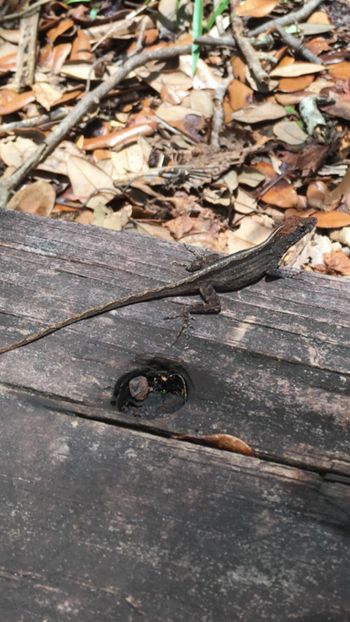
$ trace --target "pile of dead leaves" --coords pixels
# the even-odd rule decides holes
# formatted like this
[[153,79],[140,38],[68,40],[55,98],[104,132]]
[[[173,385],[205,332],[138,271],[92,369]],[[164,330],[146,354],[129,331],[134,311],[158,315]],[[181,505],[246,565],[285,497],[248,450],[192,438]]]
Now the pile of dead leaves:
[[[0,130],[1,186],[7,190],[7,208],[116,229],[132,228],[164,239],[180,241],[230,253],[262,241],[274,225],[290,214],[316,215],[319,231],[298,260],[326,273],[350,275],[350,176],[349,159],[350,81],[348,0],[335,2],[307,1],[250,0],[232,2],[200,40],[201,56],[193,77],[190,34],[193,4],[176,0],[152,0],[130,9],[130,2],[37,0],[32,2],[0,2]],[[134,69],[118,81],[112,77],[134,59]],[[100,97],[97,92],[103,83],[112,86]],[[169,55],[177,46],[183,46],[187,53]],[[47,148],[54,133],[58,136],[53,149]],[[144,63],[137,64],[138,55],[146,55]],[[209,15],[214,5],[208,4],[206,11]],[[78,111],[88,101],[87,111]],[[151,58],[158,49],[158,59]]]

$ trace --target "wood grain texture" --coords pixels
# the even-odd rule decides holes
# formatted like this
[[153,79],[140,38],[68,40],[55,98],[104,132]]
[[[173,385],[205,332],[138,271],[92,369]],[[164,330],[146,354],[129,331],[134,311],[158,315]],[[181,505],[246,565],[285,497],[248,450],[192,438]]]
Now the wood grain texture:
[[[218,316],[197,316],[186,335],[173,345],[181,320],[164,320],[167,315],[176,313],[189,301],[184,298],[143,303],[79,323],[33,344],[0,357],[0,381],[3,386],[24,388],[53,407],[80,413],[137,425],[138,421],[117,413],[110,403],[113,387],[120,376],[144,361],[166,359],[182,365],[191,380],[189,400],[181,410],[168,416],[145,420],[141,424],[164,431],[192,434],[228,433],[241,438],[263,454],[272,455],[278,461],[305,466],[318,470],[349,474],[350,315],[350,281],[305,274],[299,278],[259,283],[244,290],[222,296],[223,312]],[[0,314],[1,344],[9,343],[38,328],[120,295],[179,278],[185,270],[177,265],[190,257],[186,249],[132,234],[119,234],[91,227],[82,227],[3,211],[0,216]]]
[[63,414],[42,405],[35,395],[18,390],[1,388],[0,435],[1,542],[0,565],[1,619],[5,622],[81,621],[88,622],[125,622],[141,620],[152,622],[228,622],[233,620],[278,622],[285,620],[304,622],[343,622],[350,617],[349,579],[350,565],[350,486],[326,481],[317,474],[179,442]]

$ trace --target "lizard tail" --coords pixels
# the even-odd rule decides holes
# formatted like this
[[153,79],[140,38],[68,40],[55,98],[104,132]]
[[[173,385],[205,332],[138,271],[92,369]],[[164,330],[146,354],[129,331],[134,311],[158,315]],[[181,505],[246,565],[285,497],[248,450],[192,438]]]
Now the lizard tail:
[[61,329],[83,320],[103,314],[112,310],[139,303],[176,295],[181,295],[186,292],[181,290],[178,286],[170,285],[157,288],[136,294],[129,295],[116,300],[93,307],[84,312],[48,326],[34,333],[32,333],[13,343],[6,346],[0,347],[0,355],[24,346],[41,339],[56,332]]

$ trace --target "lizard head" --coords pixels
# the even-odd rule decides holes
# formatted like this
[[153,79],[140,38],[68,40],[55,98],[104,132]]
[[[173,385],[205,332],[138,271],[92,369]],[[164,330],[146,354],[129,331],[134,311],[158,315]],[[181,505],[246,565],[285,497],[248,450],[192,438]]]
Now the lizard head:
[[283,245],[287,249],[298,241],[304,236],[315,228],[317,221],[314,217],[301,218],[294,216],[287,219],[276,231],[276,237],[283,241]]

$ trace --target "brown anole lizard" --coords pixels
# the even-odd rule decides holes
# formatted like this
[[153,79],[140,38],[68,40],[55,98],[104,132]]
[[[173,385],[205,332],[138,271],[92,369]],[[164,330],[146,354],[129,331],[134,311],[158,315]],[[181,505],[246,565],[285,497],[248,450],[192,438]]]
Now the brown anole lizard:
[[200,294],[204,302],[191,305],[189,309],[189,313],[219,313],[221,309],[220,300],[216,292],[228,292],[238,290],[261,279],[265,274],[276,274],[281,259],[288,249],[316,226],[316,218],[310,218],[300,219],[296,217],[292,217],[272,232],[266,241],[255,247],[226,256],[210,258],[207,266],[195,271],[188,276],[176,282],[159,286],[140,292],[128,295],[94,307],[44,328],[0,349],[1,354],[29,344],[72,324],[107,312],[116,309],[141,302],[176,296]]

